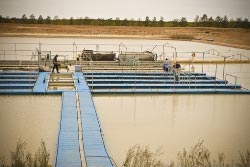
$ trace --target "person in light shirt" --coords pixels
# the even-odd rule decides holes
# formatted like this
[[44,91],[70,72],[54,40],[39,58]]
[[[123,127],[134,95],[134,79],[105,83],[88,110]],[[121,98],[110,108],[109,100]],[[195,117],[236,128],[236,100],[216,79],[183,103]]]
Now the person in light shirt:
[[169,62],[168,58],[166,58],[164,63],[163,64],[163,70],[167,72],[169,71],[170,62]]

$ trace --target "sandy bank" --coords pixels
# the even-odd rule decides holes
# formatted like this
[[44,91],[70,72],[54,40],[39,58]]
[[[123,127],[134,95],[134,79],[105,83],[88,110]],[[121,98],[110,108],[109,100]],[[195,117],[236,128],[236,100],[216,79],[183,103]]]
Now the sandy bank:
[[250,30],[243,29],[221,28],[210,28],[188,27],[137,27],[115,26],[80,26],[72,25],[74,26],[60,25],[41,25],[19,24],[0,24],[0,37],[28,37],[65,38],[107,38],[130,39],[140,39],[175,40],[186,40],[198,42],[232,47],[246,49],[250,50]]

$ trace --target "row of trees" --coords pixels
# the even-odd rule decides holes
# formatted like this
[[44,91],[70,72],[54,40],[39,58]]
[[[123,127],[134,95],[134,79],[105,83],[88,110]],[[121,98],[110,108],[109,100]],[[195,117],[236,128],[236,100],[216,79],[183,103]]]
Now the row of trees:
[[236,20],[232,19],[229,19],[226,15],[223,17],[217,16],[216,18],[210,17],[209,17],[205,14],[201,17],[197,15],[192,23],[188,23],[185,17],[183,17],[179,20],[180,19],[174,19],[172,23],[175,26],[183,26],[183,27],[191,25],[191,26],[202,27],[213,27],[230,28],[244,28],[249,29],[250,27],[250,23],[248,19],[246,18],[244,19],[240,18],[236,18]]
[[74,19],[72,16],[69,20],[64,18],[60,19],[57,15],[53,18],[49,17],[43,18],[41,14],[37,19],[34,14],[27,16],[24,13],[21,18],[16,18],[2,17],[0,14],[0,23],[11,23],[34,24],[43,24],[66,25],[87,25],[110,26],[139,26],[162,27],[188,27],[186,26],[193,27],[212,27],[235,28],[243,28],[250,29],[250,23],[247,18],[243,19],[242,18],[230,19],[225,15],[224,17],[218,16],[216,18],[210,17],[205,14],[201,16],[196,16],[193,22],[188,22],[184,16],[180,19],[175,19],[172,21],[164,21],[164,19],[162,16],[158,21],[156,17],[150,19],[147,15],[145,20],[137,19],[139,20],[129,19],[131,20],[125,19],[122,20],[118,17],[114,19],[110,18],[111,19],[93,19],[88,17],[82,18],[78,18]]

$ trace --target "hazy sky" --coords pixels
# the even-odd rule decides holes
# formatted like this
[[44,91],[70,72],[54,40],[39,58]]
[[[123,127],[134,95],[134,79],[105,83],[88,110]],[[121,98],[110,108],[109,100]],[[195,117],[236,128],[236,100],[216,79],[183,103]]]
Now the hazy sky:
[[167,21],[177,18],[185,17],[192,22],[196,15],[202,16],[204,13],[213,17],[226,15],[230,18],[234,19],[237,17],[248,18],[250,21],[250,0],[0,0],[0,16],[21,17],[24,13],[29,17],[32,13],[37,17],[41,14],[45,19],[47,15],[54,19],[54,16],[59,16],[59,18],[68,18],[72,17],[76,18],[83,17],[83,18],[87,16],[91,18],[114,18],[118,17],[121,19],[127,18],[128,19],[134,18],[135,19],[141,18],[143,21],[147,15],[151,19],[155,16],[159,20],[161,16]]

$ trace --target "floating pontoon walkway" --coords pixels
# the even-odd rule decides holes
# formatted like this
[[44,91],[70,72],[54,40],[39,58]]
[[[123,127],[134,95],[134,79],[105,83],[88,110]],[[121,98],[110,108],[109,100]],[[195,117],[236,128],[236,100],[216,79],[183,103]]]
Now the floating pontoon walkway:
[[0,94],[21,94],[32,93],[36,82],[38,77],[38,73],[36,72],[6,72],[2,71],[1,73],[0,71]]
[[[61,75],[72,75],[75,81],[65,81],[63,80],[57,83],[54,81],[49,83],[50,73],[46,72],[0,72],[0,94],[57,94],[61,94],[63,90],[59,89],[55,90],[47,88],[53,85],[60,86],[64,86],[68,87],[74,85],[77,87],[77,91],[83,91],[81,90],[89,91],[89,87],[92,94],[136,94],[186,94],[250,94],[250,90],[244,89],[238,84],[231,84],[227,81],[218,79],[213,76],[208,76],[204,73],[180,73],[179,81],[175,81],[172,73],[154,72],[113,72],[87,72],[83,73],[84,77],[83,78],[82,73],[74,73],[58,74]],[[84,82],[86,78],[87,83]],[[70,90],[74,90],[74,88]]]
[[[76,90],[49,90],[48,88],[50,79],[50,73],[46,72],[0,72],[0,94],[55,94],[62,93],[62,102],[61,111],[60,128],[58,134],[57,148],[55,162],[54,166],[59,167],[80,167],[84,166],[89,167],[110,167],[114,166],[111,159],[108,154],[105,147],[101,129],[95,108],[90,90],[81,72],[72,73],[74,83]],[[81,121],[81,126],[79,126],[79,117]],[[60,75],[72,75],[68,73],[69,74],[57,74]],[[83,150],[84,154],[81,154],[81,150]],[[84,143],[81,146],[80,143]]]
[[[110,167],[114,166],[113,162],[106,150],[99,121],[95,108],[91,93],[98,94],[158,94],[250,94],[250,90],[242,89],[240,84],[231,84],[224,80],[219,80],[212,76],[208,76],[203,73],[182,73],[179,78],[179,81],[175,81],[172,73],[139,73],[129,72],[125,73],[99,72],[84,73],[80,72],[59,74],[55,77],[66,76],[70,76],[71,80],[62,80],[62,82],[55,80],[52,82],[52,86],[56,85],[60,88],[56,90],[48,89],[50,80],[51,74],[47,72],[0,72],[0,94],[62,94],[62,101],[60,127],[58,135],[57,147],[55,163],[55,167],[79,167],[83,166],[92,167]],[[72,86],[71,90],[59,89],[65,84]]]
[[[92,167],[112,167],[113,165],[111,160],[106,150],[102,136],[100,125],[98,120],[93,101],[89,88],[84,78],[82,73],[74,73],[74,77],[75,81],[76,91],[63,91],[63,96],[61,118],[59,135],[58,140],[56,161],[55,166],[58,167],[68,166],[73,167],[79,167],[83,166]],[[85,160],[84,165],[81,160],[79,140],[82,140]],[[81,125],[80,127],[77,121],[79,115],[81,120]],[[79,105],[80,114],[77,116],[77,105]],[[79,104],[77,103],[77,95],[79,100]],[[82,137],[79,137],[79,133],[81,134],[82,131]]]
[[76,96],[74,91],[64,91],[62,97],[61,119],[60,123],[60,127],[57,146],[57,152],[55,164],[56,167],[80,167],[82,166],[80,156],[80,149],[78,137],[78,128],[77,115]]
[[74,76],[76,83],[76,87],[79,98],[81,114],[82,125],[83,137],[84,152],[86,161],[86,165],[89,167],[112,167],[113,165],[112,161],[107,152],[104,143],[101,129],[95,108],[90,90],[84,78],[82,73],[78,72],[74,74]]
[[93,94],[250,94],[250,91],[242,88],[240,84],[231,84],[227,81],[218,79],[213,76],[208,76],[204,73],[180,73],[178,82],[174,77],[173,73],[169,73],[157,72],[159,73],[151,72],[146,73],[144,72],[116,72],[114,73],[110,72],[85,72],[84,75],[90,89]]
[[49,74],[48,72],[39,72],[38,79],[37,77],[37,82],[35,83],[34,90],[32,91],[39,93],[45,93],[47,89]]

